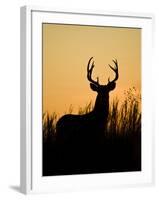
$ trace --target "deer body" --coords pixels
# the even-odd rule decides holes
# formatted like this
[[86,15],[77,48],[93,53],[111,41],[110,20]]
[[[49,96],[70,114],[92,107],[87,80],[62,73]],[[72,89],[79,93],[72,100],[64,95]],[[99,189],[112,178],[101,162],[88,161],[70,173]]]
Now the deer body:
[[56,128],[57,136],[57,140],[61,143],[73,143],[86,142],[86,143],[90,142],[94,143],[98,142],[102,142],[105,136],[105,129],[109,112],[109,92],[115,88],[116,84],[115,82],[118,78],[118,66],[117,61],[113,61],[115,64],[116,68],[113,68],[113,67],[109,65],[114,72],[115,70],[116,76],[114,80],[110,82],[108,78],[108,84],[104,85],[100,85],[99,83],[99,79],[97,77],[97,81],[95,81],[91,78],[93,67],[94,69],[94,61],[92,64],[90,69],[90,63],[92,59],[91,57],[90,59],[87,68],[87,78],[90,82],[90,87],[92,90],[97,92],[97,95],[94,107],[92,111],[90,113],[82,115],[78,115],[68,114],[61,117],[57,123]]
[[106,123],[108,115],[107,111],[109,106],[109,101],[105,97],[105,103],[101,104],[100,105],[101,100],[101,96],[100,98],[98,93],[96,100],[96,102],[94,108],[90,113],[82,115],[67,114],[60,118],[56,125],[57,135],[58,139],[62,142],[66,142],[66,141],[70,142],[82,140],[84,139],[86,141],[91,140],[91,141],[95,140],[96,141],[100,139],[104,134],[104,126]]

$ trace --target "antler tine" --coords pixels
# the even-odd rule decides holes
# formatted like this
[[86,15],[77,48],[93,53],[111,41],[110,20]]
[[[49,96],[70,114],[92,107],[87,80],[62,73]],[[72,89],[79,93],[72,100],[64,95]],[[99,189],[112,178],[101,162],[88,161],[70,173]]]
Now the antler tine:
[[117,64],[117,59],[113,59],[112,61],[116,64]]
[[[115,82],[118,78],[119,77],[118,70],[118,63],[116,58],[115,60],[111,60],[114,62],[115,66],[116,67],[113,67],[109,64],[108,64],[111,69],[115,72],[115,76],[114,80],[110,81],[113,82]],[[109,78],[108,81],[109,82],[110,82]]]
[[87,79],[91,82],[96,85],[99,85],[99,79],[97,76],[97,81],[94,81],[91,76],[92,76],[92,72],[95,65],[94,64],[94,60],[91,66],[90,67],[91,59],[92,61],[93,57],[91,57],[88,62],[87,69]]
[[91,70],[92,72],[94,65],[93,67],[93,63],[90,70],[90,63],[93,58],[94,57],[91,57],[88,62],[87,69],[87,77],[89,80],[90,72]]

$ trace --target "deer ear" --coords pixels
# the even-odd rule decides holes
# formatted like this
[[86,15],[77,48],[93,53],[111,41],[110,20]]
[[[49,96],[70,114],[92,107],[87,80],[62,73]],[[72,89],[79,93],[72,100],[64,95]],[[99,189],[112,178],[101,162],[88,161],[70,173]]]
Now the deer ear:
[[116,83],[114,82],[112,82],[109,87],[109,89],[110,91],[115,89],[116,85]]
[[90,88],[94,91],[98,91],[98,86],[94,85],[96,84],[90,83]]

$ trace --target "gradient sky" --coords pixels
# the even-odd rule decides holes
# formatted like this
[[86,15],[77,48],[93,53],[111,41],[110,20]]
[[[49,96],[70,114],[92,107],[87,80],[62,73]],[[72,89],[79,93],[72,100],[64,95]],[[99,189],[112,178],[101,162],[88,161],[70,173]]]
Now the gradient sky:
[[76,113],[79,107],[84,107],[91,99],[94,104],[96,93],[91,90],[86,75],[87,64],[90,57],[94,56],[95,66],[92,76],[95,80],[98,75],[100,84],[106,84],[108,81],[109,76],[111,81],[114,77],[114,73],[108,66],[109,63],[113,66],[112,59],[117,58],[119,65],[119,78],[117,82],[117,86],[115,90],[110,93],[111,99],[118,96],[122,102],[124,91],[129,89],[131,87],[136,87],[137,91],[141,93],[141,29],[112,27],[105,27],[73,25],[43,24],[43,113],[46,112],[50,113],[55,112],[60,115],[68,111],[70,105],[72,105],[74,109],[74,113]]

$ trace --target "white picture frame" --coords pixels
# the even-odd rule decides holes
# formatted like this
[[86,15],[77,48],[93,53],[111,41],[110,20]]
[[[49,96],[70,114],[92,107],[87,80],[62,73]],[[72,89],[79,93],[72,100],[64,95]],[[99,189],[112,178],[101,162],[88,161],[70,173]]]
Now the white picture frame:
[[[108,187],[125,186],[152,185],[154,179],[153,161],[154,145],[153,137],[154,133],[153,127],[152,104],[152,94],[153,92],[151,71],[152,61],[152,40],[153,16],[150,14],[124,13],[110,12],[102,11],[76,10],[70,11],[61,9],[59,10],[48,8],[28,6],[21,7],[21,91],[21,154],[20,159],[21,157],[21,192],[26,193],[24,194],[33,193],[71,191],[100,188],[104,189]],[[52,23],[77,24],[110,26],[129,27],[136,27],[142,29],[142,134],[142,160],[142,170],[138,172],[109,173],[82,175],[54,176],[46,177],[42,177],[42,135],[38,134],[42,132],[42,98],[41,100],[42,92],[42,53],[42,28],[41,24],[45,22]]]

